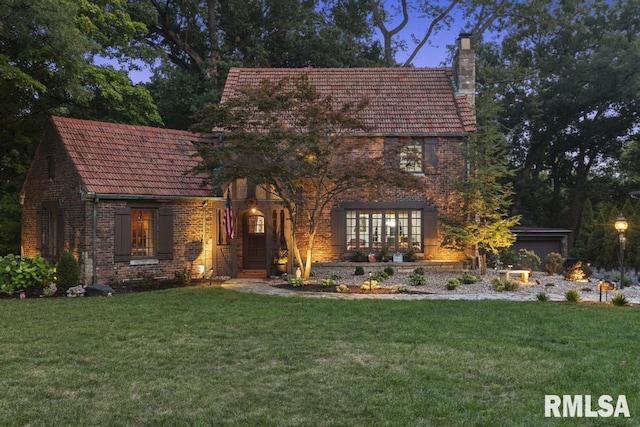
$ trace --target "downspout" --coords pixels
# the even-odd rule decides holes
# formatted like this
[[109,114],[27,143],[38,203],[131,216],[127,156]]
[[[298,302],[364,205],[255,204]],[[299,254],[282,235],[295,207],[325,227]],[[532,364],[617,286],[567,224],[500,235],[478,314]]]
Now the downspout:
[[97,218],[97,206],[100,198],[96,195],[94,199],[92,218],[92,256],[93,260],[92,265],[92,284],[96,284],[97,280]]

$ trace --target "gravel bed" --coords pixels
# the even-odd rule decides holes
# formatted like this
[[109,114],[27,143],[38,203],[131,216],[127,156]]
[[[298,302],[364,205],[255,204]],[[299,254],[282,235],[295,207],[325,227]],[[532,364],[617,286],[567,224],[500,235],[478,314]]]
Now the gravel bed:
[[[399,284],[414,292],[420,292],[440,294],[498,294],[505,293],[494,290],[491,282],[499,276],[495,271],[491,270],[476,283],[470,284],[461,284],[454,290],[445,289],[449,279],[462,277],[462,272],[425,272],[426,285],[422,286],[409,286],[408,278],[411,273],[410,268],[394,269],[394,274],[378,284],[382,287],[387,287],[391,288]],[[516,291],[508,291],[523,294],[536,295],[543,292],[558,299],[563,299],[567,291],[571,289],[577,290],[581,298],[589,300],[599,300],[599,294],[598,285],[601,279],[595,276],[585,280],[577,281],[566,280],[560,275],[549,275],[543,272],[536,271],[531,274],[527,283],[512,279],[520,284]],[[356,285],[363,285],[370,274],[384,269],[384,264],[373,267],[369,264],[363,263],[365,275],[354,275],[355,268],[339,267],[313,266],[311,282],[315,283],[335,275],[341,278],[337,280],[337,284]],[[636,285],[604,293],[602,299],[609,299],[619,293],[623,294],[631,301],[640,302],[640,286]]]

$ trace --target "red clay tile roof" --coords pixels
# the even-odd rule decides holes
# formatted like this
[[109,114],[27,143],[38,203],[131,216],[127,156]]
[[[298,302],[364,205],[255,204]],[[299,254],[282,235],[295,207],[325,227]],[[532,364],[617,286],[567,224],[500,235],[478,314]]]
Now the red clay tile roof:
[[59,135],[81,178],[89,193],[101,194],[134,195],[166,197],[202,197],[211,195],[211,188],[203,185],[207,177],[203,175],[198,176],[188,173],[198,162],[199,157],[194,157],[196,151],[193,142],[206,140],[203,136],[191,132],[143,126],[126,125],[59,117],[55,116],[51,118],[51,125]]
[[465,96],[456,96],[451,79],[452,69],[447,67],[439,68],[301,68],[295,69],[273,68],[232,68],[229,73],[222,97],[222,103],[237,95],[240,89],[246,87],[256,87],[262,81],[266,79],[274,82],[286,77],[295,77],[306,73],[311,83],[324,95],[331,95],[338,103],[357,102],[365,98],[370,101],[364,113],[364,121],[374,134],[393,135],[457,134],[475,131],[475,123],[471,108]]

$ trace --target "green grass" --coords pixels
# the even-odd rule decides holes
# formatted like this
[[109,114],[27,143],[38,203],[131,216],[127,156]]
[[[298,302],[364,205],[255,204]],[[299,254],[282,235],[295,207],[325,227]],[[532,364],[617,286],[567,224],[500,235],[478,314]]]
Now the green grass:
[[[104,298],[0,300],[0,426],[90,426],[327,425],[356,426],[390,425],[461,426],[636,425],[640,423],[640,334],[637,308],[558,303],[487,301],[409,301],[290,298],[243,294],[218,288],[184,288]],[[632,419],[544,419],[544,394],[626,395]]]

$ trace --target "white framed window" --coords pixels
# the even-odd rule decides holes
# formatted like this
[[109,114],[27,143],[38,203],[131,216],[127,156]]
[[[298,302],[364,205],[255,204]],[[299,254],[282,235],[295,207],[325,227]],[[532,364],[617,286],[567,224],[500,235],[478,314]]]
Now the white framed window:
[[384,247],[392,252],[404,252],[412,249],[418,252],[422,251],[423,232],[422,225],[422,211],[418,209],[400,209],[396,210],[390,209],[381,210],[369,209],[350,209],[345,211],[346,239],[346,251],[360,250],[367,251],[379,251]]
[[404,146],[400,153],[400,166],[408,172],[417,174],[424,172],[423,167],[423,163],[424,153],[423,149],[424,147],[422,143],[414,140],[412,140],[408,145]]

